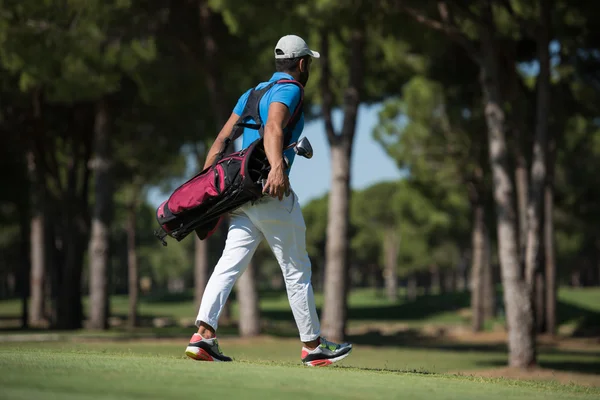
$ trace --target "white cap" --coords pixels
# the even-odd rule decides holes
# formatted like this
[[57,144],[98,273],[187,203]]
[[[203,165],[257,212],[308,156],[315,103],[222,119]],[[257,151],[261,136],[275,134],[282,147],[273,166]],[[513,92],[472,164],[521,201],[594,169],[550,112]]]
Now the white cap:
[[318,59],[321,55],[317,52],[310,49],[305,41],[301,37],[294,35],[286,35],[281,38],[278,42],[274,50],[276,59],[281,59],[296,58],[308,55]]

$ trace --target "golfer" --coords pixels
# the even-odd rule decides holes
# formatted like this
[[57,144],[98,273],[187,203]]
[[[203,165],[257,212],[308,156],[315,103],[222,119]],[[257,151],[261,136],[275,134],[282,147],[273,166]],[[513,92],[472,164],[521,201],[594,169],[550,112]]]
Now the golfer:
[[[248,203],[230,214],[230,222],[224,251],[207,283],[196,320],[197,332],[192,337],[186,351],[186,355],[196,360],[209,361],[233,361],[223,353],[217,339],[218,320],[224,305],[237,279],[247,268],[255,251],[262,240],[266,240],[281,267],[289,301],[302,343],[301,360],[306,366],[326,366],[347,357],[353,348],[351,344],[335,344],[321,337],[320,324],[316,309],[311,279],[311,263],[307,253],[305,240],[306,226],[297,198],[290,186],[283,156],[283,147],[298,140],[304,128],[304,116],[301,109],[303,90],[307,83],[313,58],[319,58],[319,52],[310,50],[303,38],[293,35],[286,35],[279,40],[274,50],[276,71],[268,82],[263,82],[241,95],[230,117],[218,135],[208,154],[204,168],[210,167],[241,116],[252,112],[252,102],[262,123],[260,130],[264,132],[264,145],[271,168],[263,190],[266,195],[259,201],[253,204]],[[243,131],[243,149],[260,137],[259,130],[246,127]],[[295,155],[292,149],[285,152],[291,169]],[[289,142],[284,144],[285,138],[289,138]]]

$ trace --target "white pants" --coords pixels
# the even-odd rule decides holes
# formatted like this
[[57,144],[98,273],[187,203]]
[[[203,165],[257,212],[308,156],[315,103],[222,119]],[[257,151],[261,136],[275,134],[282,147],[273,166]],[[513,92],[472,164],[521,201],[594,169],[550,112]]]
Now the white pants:
[[311,281],[311,263],[307,253],[305,240],[306,228],[303,216],[296,196],[294,192],[280,201],[276,198],[265,197],[253,205],[248,204],[231,213],[230,224],[224,251],[211,276],[205,289],[196,321],[198,327],[202,321],[216,330],[221,311],[237,279],[247,268],[255,251],[262,239],[266,239],[282,270],[289,301],[300,335],[300,341],[307,342],[317,339],[320,334],[320,325],[316,309]]

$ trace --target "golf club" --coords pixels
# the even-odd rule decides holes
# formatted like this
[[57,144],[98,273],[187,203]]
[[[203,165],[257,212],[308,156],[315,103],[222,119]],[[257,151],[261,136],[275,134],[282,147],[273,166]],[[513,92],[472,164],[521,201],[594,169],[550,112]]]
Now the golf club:
[[[304,137],[297,142],[295,142],[285,148],[284,151],[290,149],[288,148],[293,148],[295,153],[300,156],[308,159],[312,158],[313,154],[313,150],[308,138]],[[286,169],[290,167],[288,158],[284,154],[284,161],[286,165]]]

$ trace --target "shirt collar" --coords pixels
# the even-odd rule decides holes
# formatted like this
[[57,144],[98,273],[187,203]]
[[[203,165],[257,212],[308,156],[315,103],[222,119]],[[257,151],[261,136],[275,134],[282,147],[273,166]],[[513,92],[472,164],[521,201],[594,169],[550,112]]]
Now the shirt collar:
[[270,82],[276,81],[282,79],[287,79],[294,80],[294,78],[290,75],[286,73],[282,72],[275,72],[272,77],[271,76]]

